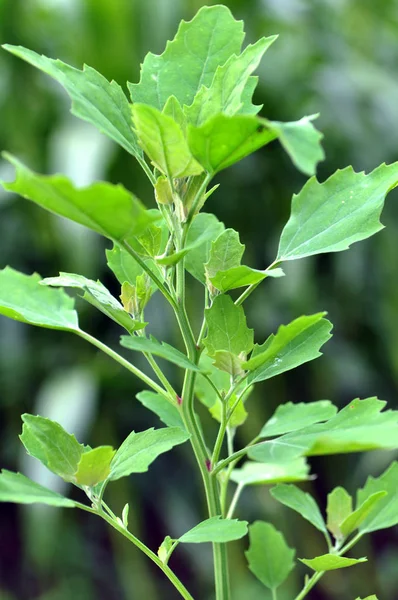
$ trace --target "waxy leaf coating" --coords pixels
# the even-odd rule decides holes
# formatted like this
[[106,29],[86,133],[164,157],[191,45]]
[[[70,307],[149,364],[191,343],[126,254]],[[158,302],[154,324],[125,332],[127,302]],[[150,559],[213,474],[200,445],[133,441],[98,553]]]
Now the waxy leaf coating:
[[239,539],[243,537],[247,534],[247,522],[234,519],[224,519],[220,516],[216,516],[203,521],[179,538],[179,542],[188,543],[203,543],[207,542],[220,543],[225,543]]

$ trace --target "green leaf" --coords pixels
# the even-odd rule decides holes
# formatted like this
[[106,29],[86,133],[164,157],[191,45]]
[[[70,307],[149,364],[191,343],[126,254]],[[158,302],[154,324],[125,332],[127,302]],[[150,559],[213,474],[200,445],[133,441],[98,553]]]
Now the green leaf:
[[44,288],[39,285],[41,278],[37,273],[29,276],[14,270],[10,266],[0,271],[0,314],[16,320],[38,326],[56,329],[75,331],[79,330],[77,314],[74,309],[74,302],[67,294],[60,290]]
[[165,116],[171,117],[180,128],[185,136],[187,123],[186,118],[181,105],[175,96],[170,96],[166,102],[162,112]]
[[217,289],[223,293],[230,290],[259,283],[270,275],[271,271],[268,272],[254,269],[245,265],[238,266],[225,271],[219,271],[215,276],[210,279],[212,285]]
[[293,484],[279,484],[270,490],[271,495],[278,501],[299,513],[303,518],[307,520],[315,527],[322,532],[326,534],[326,526],[324,520],[317,504],[313,497],[309,494],[304,492]]
[[101,282],[88,279],[81,275],[60,272],[60,277],[47,278],[39,282],[43,285],[58,287],[70,287],[79,289],[84,292],[83,298],[109,317],[126,329],[130,333],[145,327],[146,323],[134,320],[130,316],[119,302],[115,299]]
[[163,563],[167,564],[168,555],[171,550],[173,545],[173,541],[170,536],[166,536],[163,541],[161,545],[159,547],[157,552],[158,556]]
[[245,554],[249,564],[249,568],[256,577],[269,589],[275,590],[284,582],[295,565],[294,561],[295,551],[288,546],[282,534],[274,528],[271,524],[259,521],[249,526],[249,532],[250,544],[249,549]]
[[[242,363],[246,355],[253,348],[253,330],[247,327],[245,315],[242,306],[236,306],[233,301],[229,296],[224,295],[216,297],[211,307],[205,310],[205,317],[208,328],[207,336],[203,341],[209,355],[217,360],[217,354],[221,352],[224,357],[226,353],[240,364]],[[232,373],[232,369],[228,371]]]
[[258,107],[253,106],[250,99],[243,98],[247,85],[251,87],[252,83],[250,75],[258,66],[264,53],[276,39],[277,35],[266,38],[261,38],[257,43],[247,46],[240,56],[231,55],[226,62],[218,67],[210,86],[202,86],[197,94],[191,106],[185,109],[185,113],[190,123],[196,126],[201,125],[207,120],[221,113],[231,116],[239,112],[258,112]]
[[[241,398],[228,421],[228,427],[235,428],[241,426],[246,420],[248,416],[248,413],[245,408],[245,401],[250,394],[251,390],[250,388],[245,395],[245,397]],[[215,403],[208,409],[213,418],[222,424],[223,418],[223,405],[221,401],[217,395]],[[230,396],[228,403],[228,410],[232,408],[235,404],[237,400],[237,394],[235,393]]]
[[247,523],[248,522],[228,519],[224,519],[220,516],[216,516],[203,521],[179,538],[179,542],[188,543],[202,543],[207,542],[220,543],[224,543],[236,540],[244,537],[247,533]]
[[156,430],[152,428],[140,433],[132,432],[126,439],[117,451],[112,461],[111,466],[110,480],[116,480],[134,473],[139,473],[146,472],[151,464],[159,455],[168,451],[176,445],[181,444],[188,440],[190,435],[179,427],[168,427]]
[[129,103],[121,87],[114,81],[110,82],[99,73],[89,66],[85,65],[82,71],[74,68],[58,60],[53,60],[20,46],[3,45],[3,48],[34,66],[49,75],[63,86],[72,100],[72,107],[71,112],[76,116],[92,124],[103,133],[122,146],[128,152],[136,157],[142,158],[142,153],[135,135],[131,127],[131,115]]
[[327,515],[327,528],[337,540],[341,540],[345,537],[339,525],[353,512],[352,497],[343,487],[337,487],[327,496],[327,507],[326,511]]
[[263,427],[259,435],[260,439],[279,435],[298,430],[311,425],[322,421],[326,421],[336,414],[337,408],[328,400],[314,402],[294,404],[290,402],[277,407],[276,411]]
[[398,524],[398,488],[397,484],[398,478],[398,463],[394,462],[381,476],[377,478],[369,477],[363,489],[358,490],[357,497],[357,504],[360,506],[375,494],[379,492],[387,492],[387,496],[381,499],[377,504],[376,510],[372,511],[359,526],[359,532],[363,534],[391,527]]
[[42,462],[47,468],[67,481],[74,482],[74,477],[84,450],[84,446],[77,441],[74,435],[68,433],[57,423],[49,419],[28,414],[22,414],[23,426],[23,430],[20,438],[28,454]]
[[111,250],[107,249],[106,254],[107,262],[108,266],[114,274],[121,285],[125,282],[135,285],[137,277],[143,274],[143,269],[127,251],[115,244]]
[[353,513],[349,515],[341,522],[340,526],[342,534],[346,537],[351,534],[354,530],[359,528],[359,527],[374,510],[378,506],[380,501],[387,495],[387,491],[381,491],[373,494],[368,497]]
[[239,161],[275,139],[278,134],[264,124],[263,120],[254,116],[243,115],[228,116],[221,114],[210,119],[197,128],[189,124],[187,132],[188,142],[191,153],[207,172],[213,175]]
[[190,151],[182,130],[173,119],[155,108],[144,104],[133,104],[132,110],[134,125],[140,144],[156,168],[166,175],[170,181],[174,178],[181,178],[200,174],[203,170],[193,157]]
[[355,599],[358,600],[377,600],[379,599],[375,596],[377,595],[373,595],[369,596],[363,599],[359,598]]
[[331,323],[324,318],[325,312],[307,316],[300,317],[287,325],[281,325],[276,334],[269,337],[264,344],[255,346],[252,356],[242,367],[251,371],[248,381],[252,383],[265,380],[312,360],[320,356],[319,348],[330,339]]
[[45,176],[34,173],[15,158],[8,154],[3,155],[16,167],[16,181],[12,183],[1,183],[5,189],[17,193],[50,211],[85,226],[118,243],[131,243],[135,236],[143,232],[149,224],[157,218],[144,208],[140,201],[119,184],[117,186],[103,182],[97,182],[86,188],[77,189],[66,177],[61,175]]
[[[199,213],[193,220],[188,232],[186,245],[191,249],[185,259],[185,267],[192,276],[204,284],[206,283],[205,270],[205,264],[209,259],[210,252],[212,241],[217,238],[224,229],[224,225],[219,221],[215,215],[208,213]],[[198,238],[204,242],[197,244]],[[212,235],[203,235],[207,232]]]
[[285,463],[266,464],[248,461],[239,469],[234,469],[231,474],[230,479],[236,483],[242,485],[260,485],[265,484],[269,485],[284,482],[303,481],[309,479],[309,467],[305,459],[301,458]]
[[65,507],[75,507],[75,503],[71,500],[36,483],[19,473],[14,473],[3,469],[0,475],[0,502],[11,502],[23,504],[28,504],[39,503],[52,506]]
[[115,455],[115,450],[110,446],[100,446],[96,448],[88,450],[82,454],[74,476],[75,483],[79,485],[93,487],[99,483],[105,481],[108,477],[110,473],[110,465],[114,455]]
[[326,555],[319,556],[313,559],[298,559],[303,563],[310,568],[317,572],[329,571],[349,567],[355,565],[359,563],[367,562],[367,558],[354,559],[343,557],[338,556],[333,554],[324,554]]
[[218,66],[223,64],[229,59],[231,55],[239,53],[243,40],[243,22],[235,21],[229,9],[224,6],[201,7],[191,22],[181,22],[176,35],[172,41],[167,43],[166,49],[162,55],[147,54],[142,65],[140,82],[136,84],[128,84],[133,102],[141,102],[155,107],[161,110],[170,96],[174,95],[182,106],[191,104],[202,85],[209,88]]
[[388,166],[382,165],[367,175],[362,172],[356,174],[350,166],[335,173],[323,183],[319,183],[316,178],[310,179],[299,193],[293,196],[291,216],[282,233],[276,261],[292,260],[321,253],[346,250],[353,243],[369,237],[379,231],[383,227],[379,220],[386,194],[398,184],[398,162]]
[[170,427],[178,427],[185,429],[183,422],[177,407],[172,405],[164,396],[151,391],[146,390],[138,393],[136,397],[144,406],[156,414],[164,424]]
[[281,144],[291,159],[293,163],[299,170],[308,175],[314,175],[316,170],[317,163],[325,159],[325,155],[320,142],[324,136],[313,126],[311,121],[315,119],[318,115],[304,116],[300,121],[283,123],[274,121],[269,123],[273,130],[277,134]]
[[182,368],[200,372],[200,368],[187,358],[186,355],[175,348],[164,342],[160,342],[150,335],[150,338],[140,337],[122,336],[120,342],[122,346],[135,351],[152,353],[181,367]]

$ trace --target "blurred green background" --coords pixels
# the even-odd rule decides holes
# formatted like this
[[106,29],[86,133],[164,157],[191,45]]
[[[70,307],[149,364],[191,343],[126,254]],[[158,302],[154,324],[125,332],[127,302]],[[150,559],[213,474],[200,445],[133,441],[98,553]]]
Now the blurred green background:
[[[325,135],[326,161],[318,167],[320,180],[350,163],[359,171],[398,159],[398,2],[387,0],[225,0],[236,17],[245,19],[248,42],[279,32],[280,37],[263,59],[256,101],[264,104],[263,115],[276,120],[293,120],[319,111],[317,126]],[[251,439],[279,402],[329,399],[341,406],[355,397],[379,396],[397,409],[398,363],[398,194],[391,193],[382,219],[388,229],[345,252],[287,265],[287,277],[264,283],[247,303],[248,318],[260,342],[280,325],[304,313],[327,310],[336,329],[321,359],[263,384],[249,402],[250,418],[238,436],[241,443]],[[38,413],[60,421],[84,443],[117,445],[132,429],[142,430],[158,423],[134,398],[142,386],[128,374],[73,335],[38,329],[0,318],[0,466],[20,470],[46,485],[67,493],[58,481],[25,457],[18,439],[23,411]],[[91,516],[66,510],[0,506],[0,599],[5,600],[173,600],[178,596],[144,557]],[[81,68],[84,62],[121,83],[138,80],[140,63],[147,51],[161,52],[182,18],[189,19],[205,3],[200,0],[0,0],[0,42],[23,45]],[[69,99],[57,83],[5,52],[0,53],[0,148],[8,150],[42,173],[64,172],[82,186],[98,178],[123,183],[151,206],[153,202],[149,185],[132,158],[91,127],[69,114]],[[239,228],[249,264],[263,269],[275,256],[278,236],[289,215],[291,197],[305,182],[276,144],[270,146],[220,175],[221,186],[208,203],[207,210],[214,211],[227,226]],[[50,277],[62,270],[99,278],[118,296],[118,285],[104,263],[105,241],[74,224],[63,221],[14,196],[0,192],[0,264]],[[129,500],[131,528],[155,550],[166,534],[176,537],[204,517],[203,498],[190,454],[179,448],[155,462],[150,472],[115,483],[109,489],[109,502],[118,512]],[[349,600],[375,593],[383,600],[398,599],[398,529],[372,535],[357,548],[355,556],[368,556],[370,563],[327,575],[309,597],[313,600]],[[236,514],[241,518],[270,520],[281,529],[302,558],[324,552],[321,536],[296,514],[277,506],[264,487],[245,491]],[[395,456],[393,452],[314,459],[311,464],[318,478],[307,486],[324,508],[328,491],[342,483],[352,494],[370,473],[378,476]],[[211,547],[187,546],[178,550],[171,563],[198,599],[211,600]],[[246,542],[231,544],[234,600],[267,600],[267,593],[247,570],[242,556]],[[117,348],[119,330],[88,306],[78,304],[83,326],[109,344]],[[177,344],[176,331],[157,294],[148,313],[157,336]],[[305,570],[297,567],[279,599],[288,600],[298,591]],[[0,160],[0,179],[13,177],[8,164]],[[197,308],[195,286],[188,295],[190,312]],[[177,386],[180,374],[170,371],[170,377]]]

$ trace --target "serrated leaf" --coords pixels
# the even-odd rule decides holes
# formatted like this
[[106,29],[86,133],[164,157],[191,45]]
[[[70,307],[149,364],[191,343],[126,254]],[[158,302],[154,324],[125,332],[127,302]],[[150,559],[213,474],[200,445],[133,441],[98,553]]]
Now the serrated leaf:
[[156,414],[163,423],[169,427],[178,427],[185,429],[183,422],[177,407],[172,405],[164,396],[151,391],[146,390],[138,393],[136,397],[144,406]]
[[156,430],[152,428],[140,433],[132,432],[126,439],[117,451],[112,461],[111,466],[110,480],[116,480],[134,473],[139,473],[146,472],[151,464],[159,455],[168,451],[176,445],[182,444],[189,439],[190,435],[179,427],[168,427]]
[[174,39],[167,43],[166,49],[161,55],[147,54],[142,65],[140,82],[136,84],[128,84],[133,102],[141,102],[155,107],[161,110],[170,96],[174,95],[182,106],[191,104],[196,94],[203,84],[208,87],[211,83],[218,66],[224,64],[231,55],[239,53],[244,38],[243,23],[234,19],[229,9],[224,6],[201,7],[191,22],[182,21]]
[[11,502],[23,504],[28,504],[39,503],[51,506],[75,508],[75,503],[69,499],[40,485],[21,474],[3,470],[0,475],[0,502]]
[[4,45],[5,49],[49,75],[63,86],[72,100],[72,107],[71,112],[76,116],[92,124],[103,133],[120,145],[128,152],[136,157],[142,158],[142,151],[138,144],[137,139],[131,127],[131,115],[129,103],[121,87],[114,81],[110,82],[99,73],[89,66],[85,65],[82,71],[74,68],[58,60],[53,60],[20,46]]
[[353,508],[352,497],[343,487],[336,487],[327,497],[327,507],[326,511],[327,515],[327,528],[337,540],[343,539],[344,535],[341,530],[340,525],[352,512]]
[[357,492],[357,504],[361,505],[373,495],[379,492],[387,492],[387,495],[378,502],[377,506],[377,510],[371,512],[363,522],[359,525],[359,532],[363,534],[391,527],[398,524],[398,488],[397,484],[398,478],[398,463],[394,462],[390,466],[379,478],[368,477],[365,486]]
[[118,243],[131,243],[137,235],[143,232],[148,225],[157,218],[144,208],[140,201],[122,186],[103,182],[97,182],[86,188],[76,188],[67,177],[61,175],[45,176],[34,173],[15,158],[8,154],[4,154],[5,158],[16,167],[16,181],[12,183],[1,182],[5,189],[19,194],[49,211],[76,222]]
[[74,482],[74,477],[84,450],[84,446],[77,441],[74,435],[67,433],[60,424],[44,417],[27,414],[22,414],[23,428],[20,438],[28,454],[42,462],[47,468],[67,481]]
[[120,342],[122,346],[135,351],[152,353],[181,367],[182,368],[200,372],[200,368],[188,359],[186,355],[170,345],[164,342],[160,342],[150,335],[150,338],[140,337],[122,336]]
[[230,479],[236,483],[242,485],[261,485],[266,484],[268,485],[283,482],[303,481],[309,479],[309,466],[304,458],[299,458],[286,463],[270,463],[266,464],[248,461],[239,469],[234,469],[231,474]]
[[220,543],[225,543],[239,539],[243,537],[247,534],[247,522],[234,519],[224,519],[220,516],[216,516],[203,521],[179,538],[179,542],[186,543],[203,543],[207,542]]
[[144,104],[133,104],[132,109],[134,127],[140,143],[144,151],[150,159],[155,167],[168,177],[170,181],[175,178],[181,178],[199,174],[204,170],[192,156],[182,130],[173,119],[155,108]]
[[365,557],[358,559],[353,559],[345,557],[338,556],[333,554],[324,554],[326,555],[319,556],[313,559],[298,559],[303,563],[310,568],[317,572],[320,572],[334,570],[349,567],[360,563],[367,562],[367,558]]
[[249,550],[245,554],[249,564],[249,568],[256,577],[268,588],[272,590],[276,589],[284,582],[295,565],[294,561],[295,551],[288,546],[282,534],[274,528],[271,524],[259,521],[249,526],[249,533],[250,543]]
[[[199,213],[193,220],[188,232],[186,245],[192,248],[185,258],[185,267],[192,276],[204,284],[206,283],[205,270],[204,264],[209,260],[209,257],[212,241],[217,238],[224,229],[224,225],[219,221],[215,215],[208,213]],[[203,239],[204,232],[212,232],[207,236]],[[200,245],[196,244],[198,239],[204,240]]]
[[316,502],[311,495],[303,491],[294,485],[290,484],[279,484],[270,490],[271,495],[278,501],[299,513],[303,518],[307,520],[315,527],[322,532],[326,534],[326,525]]
[[83,298],[109,317],[126,329],[130,333],[144,328],[146,323],[132,319],[120,303],[114,298],[103,284],[99,281],[96,282],[81,275],[61,272],[59,277],[46,278],[40,282],[43,285],[55,287],[68,287],[80,289],[84,292]]
[[74,309],[74,302],[67,294],[60,290],[48,289],[40,286],[41,277],[37,273],[29,276],[8,267],[0,271],[0,314],[16,320],[38,326],[56,329],[75,331],[79,330],[77,313]]
[[329,321],[323,318],[326,313],[323,312],[308,316],[299,317],[287,325],[281,325],[275,335],[271,335],[262,345],[256,345],[249,360],[243,364],[244,368],[251,371],[248,381],[252,383],[265,380],[291,369],[320,356],[319,348],[331,338],[330,332],[333,326]]
[[279,246],[277,261],[292,260],[321,253],[346,250],[352,243],[365,239],[378,232],[383,227],[379,220],[386,194],[398,184],[398,162],[388,166],[382,165],[367,175],[363,172],[357,173],[350,167],[335,173],[323,183],[319,183],[316,178],[310,179],[298,194],[293,196],[291,216],[282,233]]
[[278,406],[274,414],[265,424],[260,432],[259,437],[264,438],[271,437],[298,430],[316,423],[328,420],[336,414],[337,408],[328,400],[306,403],[299,403],[295,404],[291,402]]
[[358,529],[362,522],[364,522],[369,515],[376,509],[382,499],[387,495],[387,491],[381,491],[373,494],[368,497],[353,513],[349,515],[341,522],[340,527],[342,534],[346,537],[352,533],[356,529]]
[[100,446],[83,453],[77,466],[77,470],[74,476],[74,483],[79,485],[92,487],[106,480],[110,473],[110,465],[116,451],[110,446]]

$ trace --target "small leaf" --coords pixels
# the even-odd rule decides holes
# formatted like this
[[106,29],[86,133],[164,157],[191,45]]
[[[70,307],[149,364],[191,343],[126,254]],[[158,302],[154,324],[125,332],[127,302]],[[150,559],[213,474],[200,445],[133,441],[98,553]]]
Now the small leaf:
[[66,507],[75,508],[75,503],[69,499],[40,485],[21,474],[3,470],[0,475],[0,502],[10,502],[24,504],[28,504],[39,503],[51,506]]
[[278,406],[274,414],[266,423],[260,432],[259,437],[264,438],[276,436],[300,429],[322,421],[326,421],[336,414],[337,408],[328,400],[306,403],[299,403],[295,404],[290,402]]
[[63,86],[72,100],[72,107],[71,112],[76,116],[92,124],[103,133],[120,145],[131,154],[136,157],[142,158],[142,151],[131,127],[131,115],[129,103],[121,87],[114,81],[110,82],[99,73],[89,66],[85,65],[82,71],[74,68],[58,60],[53,60],[20,46],[5,45],[3,48],[34,66],[49,75]]
[[183,422],[177,407],[172,405],[164,396],[148,390],[137,393],[136,397],[144,406],[156,414],[164,424],[170,427],[180,427],[185,430]]
[[74,435],[68,433],[57,423],[41,416],[35,416],[28,414],[22,414],[23,426],[23,430],[20,438],[28,454],[39,460],[50,470],[61,477],[66,481],[74,482],[74,477],[84,450],[83,445],[78,443]]
[[140,144],[156,168],[166,175],[170,181],[174,178],[181,178],[200,174],[203,170],[193,157],[189,149],[183,133],[178,124],[170,117],[153,107],[143,104],[133,104],[132,110],[134,125]]
[[298,559],[303,563],[310,568],[317,572],[329,571],[349,567],[360,563],[367,562],[367,558],[353,559],[339,556],[331,554],[324,554],[326,555],[319,556],[313,559]]
[[127,251],[115,244],[111,250],[106,250],[107,263],[121,285],[125,282],[135,285],[137,277],[143,274],[143,269]]
[[281,325],[275,335],[271,335],[261,346],[256,345],[250,359],[242,366],[252,371],[247,380],[251,383],[265,380],[277,375],[321,356],[320,347],[330,339],[332,326],[330,322],[322,317],[327,313],[318,313],[313,315],[300,317],[287,325]]
[[16,320],[34,325],[56,329],[75,331],[79,330],[77,314],[74,309],[74,302],[67,294],[60,290],[47,289],[39,285],[41,278],[37,273],[29,276],[8,267],[0,271],[0,314]]
[[231,474],[230,479],[238,484],[245,485],[261,485],[266,484],[268,485],[283,482],[303,481],[309,479],[309,468],[305,459],[301,458],[285,463],[266,464],[248,461],[239,469],[234,469]]
[[337,487],[327,496],[327,528],[338,541],[345,537],[339,525],[352,513],[353,508],[351,495],[342,487]]
[[[205,264],[209,259],[210,252],[212,241],[217,238],[224,229],[224,225],[217,219],[215,215],[207,213],[199,213],[193,220],[187,235],[187,244],[191,249],[185,258],[185,267],[192,276],[204,284],[206,283],[205,270]],[[197,244],[198,239],[202,239],[204,243]],[[204,237],[204,232],[212,234]]]
[[326,534],[326,525],[316,502],[310,494],[304,492],[293,484],[279,484],[270,490],[271,495],[278,501],[299,513],[304,518],[310,522],[315,527],[322,532]]
[[271,524],[259,521],[249,526],[249,532],[250,544],[249,549],[245,554],[249,564],[249,568],[256,577],[268,588],[272,590],[276,589],[284,582],[295,565],[294,561],[295,551],[288,546],[282,534],[274,528]]
[[372,513],[379,501],[387,495],[387,491],[382,491],[374,493],[370,496],[363,502],[359,508],[358,508],[343,521],[341,523],[340,527],[343,535],[346,536],[350,535],[354,530],[358,528],[365,519]]
[[378,232],[383,227],[379,219],[387,193],[398,184],[398,162],[387,166],[383,164],[366,176],[363,172],[356,174],[350,166],[335,173],[323,183],[319,183],[315,177],[309,180],[298,195],[293,195],[291,216],[282,233],[279,246],[277,261],[293,260],[321,253],[347,250],[352,243],[365,239]]
[[359,526],[359,532],[363,534],[391,527],[398,524],[398,488],[397,484],[398,478],[398,463],[394,462],[390,466],[381,476],[377,478],[369,477],[364,487],[357,492],[357,504],[360,506],[370,498],[379,492],[387,492],[387,496],[380,499],[377,504],[376,510],[372,511]]
[[156,430],[152,428],[140,433],[132,432],[126,439],[117,451],[112,461],[111,466],[110,480],[116,480],[134,473],[139,473],[146,472],[151,464],[159,455],[168,451],[176,445],[181,444],[188,440],[190,435],[179,427],[168,427]]
[[164,115],[171,117],[180,128],[185,136],[187,123],[186,118],[181,105],[175,96],[171,95],[167,100],[162,111]]
[[259,283],[270,275],[265,271],[257,270],[247,266],[242,265],[223,271],[219,271],[215,276],[210,279],[211,284],[217,289],[223,293],[230,290]]
[[158,556],[163,563],[167,565],[167,561],[168,555],[173,545],[173,541],[170,536],[166,536],[162,543],[159,547],[157,552]]
[[203,543],[207,542],[220,543],[224,543],[236,540],[244,537],[247,533],[247,522],[223,518],[219,516],[208,519],[200,523],[179,538],[179,541],[185,543]]
[[110,464],[116,451],[110,446],[99,446],[94,449],[88,450],[82,454],[74,476],[75,483],[79,485],[92,487],[106,480],[110,472]]
[[79,289],[84,292],[83,298],[109,317],[126,329],[130,333],[145,327],[146,323],[132,319],[119,302],[114,298],[103,284],[99,281],[96,282],[79,275],[61,272],[59,277],[46,278],[40,282],[43,285],[58,287],[70,287]]
[[377,595],[373,595],[369,596],[363,599],[359,598],[355,599],[358,600],[377,600],[379,599],[375,596]]
[[135,351],[152,353],[181,367],[182,368],[200,372],[200,368],[187,358],[186,355],[170,345],[164,342],[160,342],[152,336],[149,338],[133,336],[135,337],[122,336],[120,342],[122,346]]

